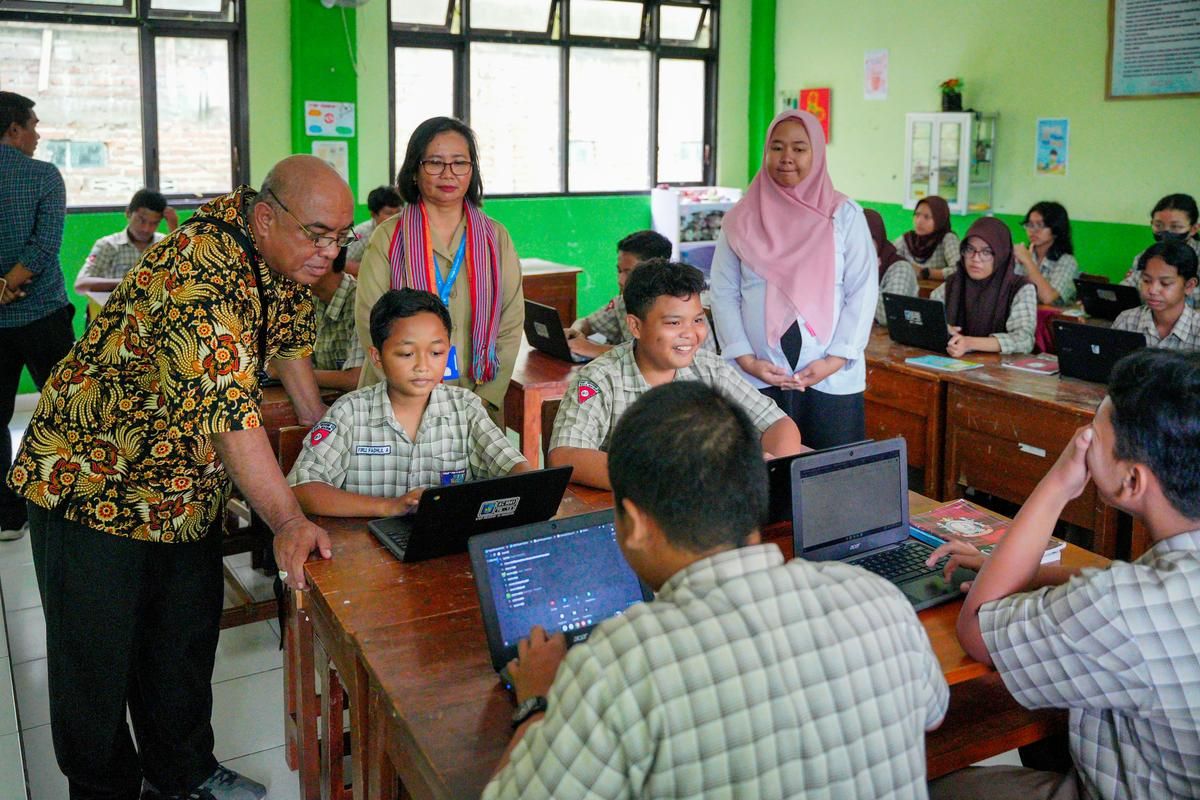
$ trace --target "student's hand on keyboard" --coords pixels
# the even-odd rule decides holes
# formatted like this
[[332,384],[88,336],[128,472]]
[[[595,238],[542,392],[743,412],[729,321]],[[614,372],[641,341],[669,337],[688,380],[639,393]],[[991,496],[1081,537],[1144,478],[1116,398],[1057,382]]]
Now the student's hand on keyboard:
[[[943,577],[948,583],[956,569],[963,568],[978,572],[988,557],[972,545],[958,540],[952,540],[935,549],[926,562],[927,566],[933,568],[941,559],[946,559],[943,569]],[[971,581],[964,583],[959,587],[964,593],[970,589]]]
[[567,648],[565,636],[561,631],[549,637],[541,626],[533,626],[528,638],[521,640],[518,646],[518,657],[508,663],[507,668],[518,705],[528,698],[548,695],[559,665],[565,657]]
[[389,516],[399,516],[408,514],[414,512],[419,504],[420,498],[424,492],[424,488],[417,488],[410,491],[393,501],[390,511]]

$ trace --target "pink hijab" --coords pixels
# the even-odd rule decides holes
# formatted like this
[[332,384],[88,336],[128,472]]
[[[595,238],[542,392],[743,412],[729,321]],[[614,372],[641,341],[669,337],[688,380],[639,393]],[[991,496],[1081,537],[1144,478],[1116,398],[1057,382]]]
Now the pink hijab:
[[[765,316],[767,342],[774,346],[800,314],[821,343],[828,343],[832,337],[835,270],[834,212],[848,198],[834,189],[826,169],[826,144],[820,123],[811,113],[787,109],[772,121],[764,148],[763,164],[741,200],[724,218],[723,229],[732,248],[746,266],[768,282]],[[812,169],[801,183],[791,188],[781,187],[766,171],[766,159],[771,135],[778,125],[789,119],[799,120],[805,127],[812,143]]]

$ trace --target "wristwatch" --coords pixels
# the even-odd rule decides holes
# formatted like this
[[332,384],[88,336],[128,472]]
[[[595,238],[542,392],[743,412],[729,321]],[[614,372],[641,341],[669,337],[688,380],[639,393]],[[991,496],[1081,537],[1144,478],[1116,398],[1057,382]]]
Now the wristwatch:
[[512,716],[512,727],[516,728],[525,722],[528,718],[537,713],[544,713],[547,709],[547,699],[543,696],[533,696],[525,700],[517,707]]

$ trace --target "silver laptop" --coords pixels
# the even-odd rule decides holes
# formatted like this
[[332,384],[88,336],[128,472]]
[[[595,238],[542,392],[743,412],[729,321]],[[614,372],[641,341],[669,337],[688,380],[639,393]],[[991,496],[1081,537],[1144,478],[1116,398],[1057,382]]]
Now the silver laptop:
[[838,560],[860,566],[885,578],[901,589],[917,611],[958,597],[961,583],[974,577],[973,571],[957,570],[948,584],[942,577],[942,561],[932,569],[924,565],[934,548],[911,533],[909,521],[906,448],[904,438],[897,438],[815,453],[792,462],[793,531],[795,556],[814,561]]

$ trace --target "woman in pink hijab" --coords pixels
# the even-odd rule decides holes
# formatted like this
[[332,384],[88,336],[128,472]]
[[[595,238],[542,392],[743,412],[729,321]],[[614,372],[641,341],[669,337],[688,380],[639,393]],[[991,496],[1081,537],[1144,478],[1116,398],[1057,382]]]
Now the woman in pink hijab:
[[711,269],[712,310],[723,356],[734,362],[746,379],[775,401],[798,424],[805,444],[820,449],[865,438],[863,394],[865,387],[864,349],[868,343],[878,291],[876,251],[861,207],[834,189],[826,169],[825,142],[820,123],[807,111],[789,110],[777,116],[769,129],[762,165],[742,200],[726,215]]

